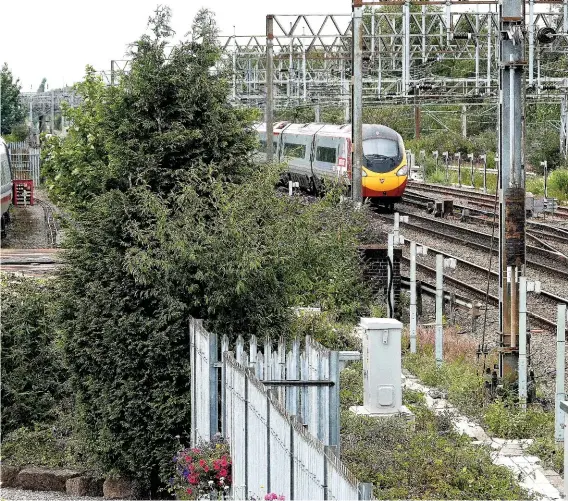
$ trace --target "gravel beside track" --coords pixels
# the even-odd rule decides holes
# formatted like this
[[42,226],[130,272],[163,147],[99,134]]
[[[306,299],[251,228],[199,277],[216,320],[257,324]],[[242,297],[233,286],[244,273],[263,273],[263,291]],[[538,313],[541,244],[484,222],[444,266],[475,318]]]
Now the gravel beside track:
[[0,491],[0,501],[57,501],[61,500],[70,501],[101,501],[103,497],[93,497],[81,496],[83,497],[70,496],[64,493],[52,491],[36,491],[8,488],[2,488]]
[[[534,320],[528,319],[529,329],[533,330],[531,344],[532,365],[535,369],[535,375],[546,398],[554,398],[554,373],[556,354],[556,335],[552,328],[540,328]],[[486,268],[489,263],[489,257],[486,253],[416,229],[411,229],[402,223],[400,233],[408,240],[413,240],[432,249],[437,249],[477,264]],[[476,332],[472,332],[472,323],[470,309],[457,307],[455,314],[455,322],[459,327],[459,331],[472,336],[478,344],[482,342],[484,311],[477,322]],[[552,275],[534,271],[529,274],[530,279],[541,279],[543,290],[565,297],[568,293],[566,280]],[[498,308],[490,304],[487,308],[487,318],[485,342],[492,349],[499,347],[499,331]],[[473,272],[458,264],[457,269],[447,274],[485,291],[487,286],[487,273]],[[528,310],[551,319],[556,319],[556,308],[548,301],[531,294],[528,299]],[[420,320],[422,325],[435,323],[435,299],[423,294],[423,314]],[[387,233],[392,231],[392,219],[378,214],[373,221],[373,229]],[[444,283],[444,291],[455,292],[475,300],[482,301],[466,291],[461,290],[456,286]],[[430,250],[428,255],[419,257],[417,262],[435,268],[435,253]],[[431,275],[417,269],[417,279],[434,285],[435,281]],[[496,281],[490,281],[490,294],[498,295]],[[408,264],[403,261],[400,272],[404,275],[409,276]],[[498,271],[498,258],[493,256],[492,271]],[[405,245],[402,255],[409,256],[409,250]],[[404,321],[408,321],[407,313]],[[568,355],[566,359],[568,365]]]

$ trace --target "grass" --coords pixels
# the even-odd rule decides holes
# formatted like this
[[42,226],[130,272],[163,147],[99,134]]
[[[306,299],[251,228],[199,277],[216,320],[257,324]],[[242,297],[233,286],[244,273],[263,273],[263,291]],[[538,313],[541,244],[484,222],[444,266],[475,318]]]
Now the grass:
[[[478,421],[491,436],[507,439],[524,439],[531,438],[535,441],[530,451],[540,457],[546,465],[558,472],[562,472],[563,458],[563,451],[554,444],[554,413],[545,411],[539,404],[529,405],[526,412],[522,411],[506,391],[491,402],[484,390],[483,359],[477,360],[477,345],[469,336],[459,335],[453,328],[446,328],[444,335],[444,363],[440,368],[436,367],[434,352],[434,333],[432,329],[423,329],[418,332],[419,348],[416,354],[405,353],[403,360],[404,367],[423,381],[426,385],[435,387],[447,393],[447,398],[464,414]],[[496,354],[488,356],[485,366],[492,367],[496,360]],[[408,345],[406,338],[402,346]]]
[[530,499],[528,493],[519,487],[514,475],[506,468],[492,464],[489,449],[472,444],[469,438],[458,434],[452,428],[450,416],[446,414],[437,416],[426,407],[424,395],[417,391],[407,390],[403,391],[403,401],[416,415],[415,431],[409,432],[407,422],[396,418],[378,419],[355,415],[348,411],[349,406],[362,404],[362,363],[353,363],[341,373],[341,385],[342,429],[341,436],[342,442],[341,459],[361,482],[371,482],[374,486],[374,496],[378,499]]
[[[564,204],[568,203],[568,169],[564,168],[560,168],[550,172],[548,180],[548,196],[552,198],[557,198],[560,204]],[[446,182],[445,167],[443,164],[439,164],[437,171],[435,165],[429,162],[426,171],[426,181],[432,183],[445,185],[458,184],[458,175],[457,171],[449,171],[448,178]],[[478,189],[483,189],[483,173],[477,170],[474,171],[474,183],[471,182],[471,173],[469,165],[462,165],[461,179],[464,186],[474,186]],[[544,196],[544,176],[535,176],[533,177],[527,177],[525,185],[526,191],[532,193],[537,196]],[[487,173],[486,188],[488,193],[495,193],[497,185],[497,174]]]

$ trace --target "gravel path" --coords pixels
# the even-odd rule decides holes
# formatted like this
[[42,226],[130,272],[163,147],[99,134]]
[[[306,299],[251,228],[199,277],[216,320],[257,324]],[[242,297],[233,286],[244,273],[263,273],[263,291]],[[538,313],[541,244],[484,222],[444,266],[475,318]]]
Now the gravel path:
[[64,493],[51,491],[37,491],[25,490],[10,488],[2,488],[0,491],[0,501],[50,501],[54,500],[79,501],[101,501],[103,497],[76,497],[70,496]]
[[23,249],[44,248],[48,247],[44,211],[42,207],[36,204],[36,205],[24,207],[13,207],[11,213],[11,221],[7,228],[7,237],[2,240],[2,248],[18,248]]

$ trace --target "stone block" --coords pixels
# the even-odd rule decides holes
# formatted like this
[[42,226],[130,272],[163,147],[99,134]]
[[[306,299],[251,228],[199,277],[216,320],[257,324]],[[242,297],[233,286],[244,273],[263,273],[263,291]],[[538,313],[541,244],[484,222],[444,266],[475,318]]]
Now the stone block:
[[105,479],[103,486],[103,495],[105,499],[137,499],[139,494],[139,490],[136,483],[133,481],[122,478],[116,479]]
[[17,478],[18,474],[21,469],[20,467],[13,466],[4,464],[0,464],[0,485],[5,488],[8,487],[17,487],[18,485]]
[[68,495],[79,497],[83,496],[102,497],[103,495],[103,487],[104,479],[97,479],[87,476],[81,476],[68,479],[66,483],[66,491]]
[[66,492],[66,483],[69,479],[80,476],[83,472],[79,471],[66,469],[55,469],[35,467],[28,467],[21,470],[18,474],[17,480],[20,488],[31,490],[57,491]]

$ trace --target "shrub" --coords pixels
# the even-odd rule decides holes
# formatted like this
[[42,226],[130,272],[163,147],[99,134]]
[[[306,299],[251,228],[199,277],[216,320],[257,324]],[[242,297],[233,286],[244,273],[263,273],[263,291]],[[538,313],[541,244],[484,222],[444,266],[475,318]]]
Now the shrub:
[[341,414],[342,432],[342,459],[353,473],[362,481],[374,483],[374,496],[379,499],[527,499],[528,494],[516,482],[514,476],[506,467],[493,465],[489,449],[471,444],[470,439],[455,432],[450,428],[447,416],[437,417],[423,405],[418,396],[412,409],[416,416],[416,430],[410,433],[404,420],[393,418],[380,419],[357,416],[347,411]]
[[63,363],[61,350],[57,338],[53,320],[53,306],[56,289],[53,282],[26,278],[9,278],[3,277],[0,284],[1,310],[1,372],[2,378],[1,395],[2,431],[7,434],[21,427],[33,428],[36,422],[48,423],[56,418],[57,408],[60,401],[69,395],[68,375]]
[[225,441],[220,439],[209,442],[201,442],[198,447],[189,449],[185,448],[180,450],[174,457],[175,469],[174,475],[170,480],[170,486],[169,491],[176,494],[176,499],[224,499],[228,497],[228,492],[232,484],[232,465],[229,447]]
[[498,400],[488,405],[484,413],[484,421],[490,434],[499,438],[512,439],[521,439],[541,437],[549,435],[553,435],[554,421],[554,414],[543,410],[537,406],[529,407],[526,412],[521,410],[512,402]]

